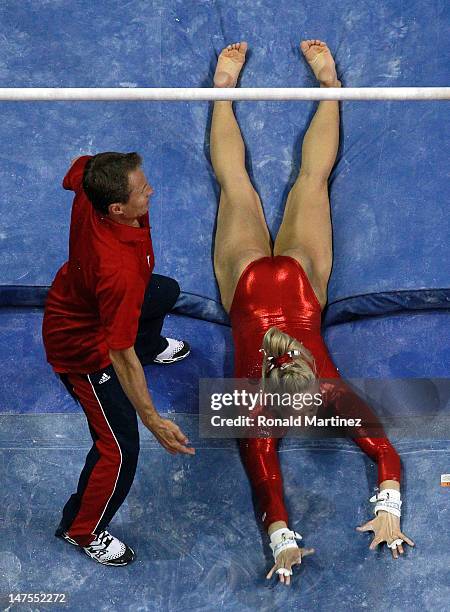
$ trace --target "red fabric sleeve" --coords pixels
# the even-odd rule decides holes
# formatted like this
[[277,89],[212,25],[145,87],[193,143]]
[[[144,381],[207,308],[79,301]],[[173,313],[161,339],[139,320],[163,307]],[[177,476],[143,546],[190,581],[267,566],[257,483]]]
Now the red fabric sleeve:
[[321,383],[321,390],[325,405],[333,414],[346,419],[361,419],[361,426],[350,428],[348,432],[359,447],[372,459],[378,464],[378,484],[386,480],[394,480],[400,482],[401,478],[401,462],[398,454],[387,438],[382,425],[378,418],[364,400],[360,397],[341,379]]
[[72,164],[63,180],[62,185],[64,189],[69,190],[76,192],[81,188],[82,184],[83,176],[85,167],[87,162],[92,156],[81,156]]
[[284,501],[282,476],[277,451],[279,439],[272,438],[239,439],[240,454],[254,493],[263,523],[266,529],[274,522],[279,521],[290,522]]
[[132,347],[135,342],[144,294],[146,288],[135,280],[131,282],[123,272],[119,270],[102,276],[97,285],[96,294],[100,319],[109,349],[116,350],[122,350]]

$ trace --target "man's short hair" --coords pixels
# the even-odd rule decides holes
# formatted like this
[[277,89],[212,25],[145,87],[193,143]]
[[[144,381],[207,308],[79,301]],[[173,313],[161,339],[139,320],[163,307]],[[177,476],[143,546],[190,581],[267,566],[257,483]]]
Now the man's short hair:
[[95,155],[89,159],[84,170],[83,183],[83,188],[87,196],[96,210],[106,215],[110,204],[115,203],[120,203],[127,204],[130,193],[128,173],[142,166],[142,157],[136,152],[129,153],[105,152]]

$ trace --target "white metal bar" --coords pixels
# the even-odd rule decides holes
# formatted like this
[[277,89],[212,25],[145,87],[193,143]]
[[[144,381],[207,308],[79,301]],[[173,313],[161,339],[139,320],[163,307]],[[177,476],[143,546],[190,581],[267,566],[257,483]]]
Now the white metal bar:
[[385,87],[363,88],[318,88],[159,88],[0,88],[0,101],[162,101],[178,101],[235,100],[347,100],[450,100],[450,87]]

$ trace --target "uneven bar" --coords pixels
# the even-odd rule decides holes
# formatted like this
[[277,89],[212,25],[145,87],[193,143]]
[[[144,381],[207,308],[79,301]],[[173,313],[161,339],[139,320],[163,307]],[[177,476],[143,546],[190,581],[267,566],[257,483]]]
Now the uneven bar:
[[239,100],[267,101],[272,100],[392,100],[450,100],[450,87],[381,87],[379,88],[0,88],[0,101],[182,101]]

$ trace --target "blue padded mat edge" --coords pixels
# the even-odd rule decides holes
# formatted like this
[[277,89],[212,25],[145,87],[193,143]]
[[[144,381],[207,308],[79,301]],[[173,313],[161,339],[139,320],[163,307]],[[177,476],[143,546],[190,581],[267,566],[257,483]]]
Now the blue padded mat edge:
[[[450,289],[444,289],[387,292],[357,296],[329,303],[324,316],[324,326],[328,326],[348,322],[361,318],[413,311],[428,311],[450,309]],[[229,324],[228,318],[222,307],[217,301],[205,296],[182,292],[174,310],[176,313],[219,324]],[[43,307],[49,288],[45,286],[27,286],[14,285],[0,287],[0,307]]]

